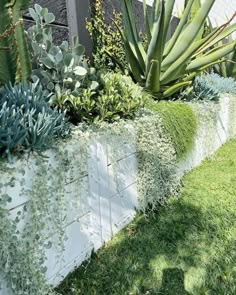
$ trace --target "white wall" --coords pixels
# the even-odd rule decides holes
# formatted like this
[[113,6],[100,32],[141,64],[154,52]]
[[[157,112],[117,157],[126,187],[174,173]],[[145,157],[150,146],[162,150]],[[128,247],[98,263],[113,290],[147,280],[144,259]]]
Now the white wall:
[[[115,144],[117,164],[114,172],[110,158],[109,146],[102,141],[93,140],[89,145],[88,160],[88,174],[78,180],[80,161],[69,163],[69,169],[65,174],[65,188],[64,195],[68,217],[67,224],[65,228],[67,239],[64,244],[65,248],[63,253],[58,252],[58,247],[47,250],[47,260],[46,264],[48,269],[46,275],[49,282],[56,285],[71,271],[89,257],[92,249],[97,250],[115,234],[133,219],[138,205],[136,181],[137,173],[135,147],[132,137],[129,141],[123,141],[117,134],[114,141],[109,134],[110,141]],[[215,151],[230,138],[236,136],[236,98],[223,97],[216,106],[215,117],[208,116],[210,111],[209,106],[203,104],[195,105],[194,109],[200,117],[197,135],[193,149],[185,160],[178,164],[178,170],[181,175],[199,164],[204,159]],[[24,207],[28,197],[18,196],[20,189],[17,181],[15,187],[8,186],[6,191],[13,200],[8,208],[13,216]],[[34,156],[27,163],[19,161],[15,164],[16,178],[22,166],[26,164],[25,185],[29,190],[32,185],[32,179],[34,175]],[[75,135],[65,146],[73,160],[78,153],[80,141]],[[57,168],[54,154],[50,151],[48,162]],[[0,295],[13,295],[6,289],[0,290]],[[7,172],[2,177],[10,178]],[[120,186],[117,188],[117,179],[119,179]],[[128,125],[128,129],[133,128]],[[0,275],[0,284],[2,279]]]

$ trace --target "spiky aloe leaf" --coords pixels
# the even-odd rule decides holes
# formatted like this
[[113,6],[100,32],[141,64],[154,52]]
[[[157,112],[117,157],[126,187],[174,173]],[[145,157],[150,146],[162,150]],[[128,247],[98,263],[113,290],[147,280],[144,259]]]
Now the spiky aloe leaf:
[[175,3],[175,0],[166,0],[164,4],[165,9],[164,26],[163,32],[162,53],[164,49],[164,47],[166,40],[167,35],[171,20],[173,12],[173,8]]
[[165,70],[176,60],[186,51],[195,39],[198,34],[200,29],[205,21],[207,16],[215,1],[216,0],[208,0],[204,2],[204,3],[192,20],[186,28],[179,37],[176,43],[173,47],[171,51],[162,62],[162,70]]
[[226,45],[222,48],[218,49],[211,53],[201,57],[197,58],[193,61],[187,66],[186,71],[190,72],[198,69],[214,62],[218,60],[219,60],[235,50],[236,50],[236,41],[234,41]]
[[159,79],[160,75],[160,66],[158,61],[157,60],[153,60],[152,59],[150,68],[146,82],[146,87],[147,91],[149,91],[154,94],[159,92],[160,90],[160,83]]
[[[164,33],[165,13],[165,8],[164,1],[160,1],[160,11],[158,20],[154,23],[153,28],[153,33],[152,38],[149,45],[147,53],[147,61],[146,72],[147,76],[149,74],[149,70],[151,66],[151,61],[155,60],[159,62],[159,68],[160,66],[162,61],[162,57],[163,51],[162,53],[164,41]],[[159,72],[160,74],[160,69]]]
[[130,42],[128,42],[127,37],[126,37],[121,29],[116,22],[114,22],[119,32],[125,48],[125,52],[128,60],[129,60],[129,66],[133,76],[134,76],[134,78],[138,83],[142,83],[142,76],[144,76],[144,72],[141,65],[140,65],[139,61],[130,45]]
[[228,78],[228,76],[235,77],[236,77],[236,50],[230,54],[228,58],[228,62],[226,64],[226,74]]
[[128,35],[127,41],[131,44],[129,44],[135,55],[138,59],[141,67],[142,67],[143,71],[145,71],[145,64],[146,54],[139,36],[136,25],[135,24],[135,20],[134,15],[132,9],[132,5],[131,0],[121,0],[123,12],[123,15],[125,30],[127,33],[127,37]]
[[164,52],[164,56],[167,56],[173,47],[180,35],[182,31],[188,20],[189,14],[191,10],[192,5],[195,0],[189,0],[187,5],[184,11],[183,15],[180,20],[180,22],[177,27],[173,35],[167,44],[165,49]]
[[164,98],[170,96],[175,93],[182,88],[188,86],[192,84],[192,81],[188,81],[184,82],[181,82],[169,87],[168,88],[168,89],[164,91],[162,97]]
[[143,7],[144,17],[145,25],[146,35],[148,39],[148,42],[150,42],[152,37],[150,22],[147,11],[147,5],[146,0],[143,0]]
[[210,34],[206,37],[193,43],[184,53],[181,57],[176,60],[166,71],[164,71],[161,77],[161,80],[162,84],[165,84],[178,78],[178,75],[180,71],[180,69],[184,67],[185,70],[184,64],[185,65],[187,66],[187,62],[196,51],[213,36],[214,36],[215,32],[217,32],[217,29]]

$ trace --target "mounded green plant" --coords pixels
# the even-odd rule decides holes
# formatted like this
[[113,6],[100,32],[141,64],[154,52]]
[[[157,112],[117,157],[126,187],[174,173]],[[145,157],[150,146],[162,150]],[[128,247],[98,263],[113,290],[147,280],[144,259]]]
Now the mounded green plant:
[[206,0],[189,21],[189,15],[195,0],[189,0],[186,6],[177,29],[169,41],[167,41],[167,34],[175,1],[173,0],[155,0],[153,4],[152,13],[151,17],[148,17],[146,1],[143,1],[144,9],[143,7],[146,27],[146,36],[148,43],[148,48],[146,51],[140,39],[135,21],[131,0],[122,0],[124,28],[124,31],[117,26],[123,41],[126,53],[126,57],[129,64],[130,71],[134,81],[146,88],[150,93],[159,98],[167,97],[178,91],[182,88],[191,84],[194,77],[205,69],[214,64],[221,62],[224,57],[235,51],[236,45],[236,41],[233,41],[223,46],[218,46],[211,50],[208,50],[213,46],[236,30],[236,24],[229,25],[227,28],[223,27],[216,28],[204,38],[199,38],[199,34],[205,22],[209,12],[215,1],[216,0]]
[[31,63],[28,48],[27,42],[25,36],[22,16],[21,15],[22,11],[28,8],[30,0],[1,0],[0,3],[0,84],[4,84],[9,82],[14,83],[20,81],[26,81],[30,78],[31,72]]
[[177,102],[167,102],[163,101],[158,103],[154,102],[148,102],[145,107],[152,110],[160,115],[164,127],[164,131],[170,136],[172,143],[176,152],[177,158],[180,159],[184,158],[187,154],[192,149],[197,129],[197,118],[191,106],[189,105]]
[[84,89],[81,95],[67,95],[67,94],[59,96],[51,100],[51,104],[62,109],[66,109],[71,121],[76,124],[83,121],[88,122],[88,123],[105,121],[112,122],[120,119],[121,118],[132,118],[138,109],[143,106],[145,100],[148,97],[141,87],[133,83],[130,77],[125,76],[118,73],[107,73],[105,74],[101,74],[99,81],[100,88],[96,90]]
[[40,82],[49,93],[52,96],[70,95],[71,94],[77,96],[86,89],[94,90],[98,87],[98,83],[96,81],[95,69],[89,66],[85,56],[84,58],[85,48],[79,42],[78,37],[74,38],[72,47],[69,47],[68,41],[63,41],[59,46],[54,43],[50,24],[55,21],[55,16],[51,13],[49,13],[47,8],[42,8],[40,5],[36,4],[34,9],[30,7],[29,11],[31,16],[35,21],[35,24],[28,29],[28,34],[31,52],[32,53],[33,71],[33,80],[35,81],[40,80]]
[[69,129],[65,119],[65,113],[59,112],[56,110],[51,109],[45,97],[45,94],[41,87],[31,84],[27,84],[25,85],[21,83],[13,87],[12,85],[4,86],[0,91],[0,152],[10,157],[10,153],[14,150],[21,150],[25,149],[39,151],[49,146],[53,138],[61,136]]

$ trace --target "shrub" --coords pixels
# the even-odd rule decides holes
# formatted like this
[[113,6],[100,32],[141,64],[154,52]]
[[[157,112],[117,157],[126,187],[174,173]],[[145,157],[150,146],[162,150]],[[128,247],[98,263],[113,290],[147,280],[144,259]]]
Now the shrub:
[[26,149],[39,151],[49,146],[53,138],[63,135],[68,130],[68,126],[65,120],[65,113],[59,112],[50,108],[48,102],[46,101],[45,94],[40,86],[36,86],[32,84],[27,85],[21,84],[14,86],[5,86],[0,91],[0,152],[10,157],[11,150],[20,149],[18,150]]
[[[116,25],[122,28],[122,18],[121,14],[113,10],[112,18],[109,25],[106,21],[105,14],[103,4],[104,0],[96,0],[92,6],[92,15],[91,20],[87,22],[87,28],[90,34],[93,41],[93,56],[95,67],[99,69],[109,70],[113,70],[117,71],[120,70],[120,65],[122,69],[123,68],[128,69],[128,66],[126,62],[125,53],[121,37],[117,30]],[[119,63],[116,62],[119,61]]]
[[192,86],[188,87],[179,94],[179,98],[182,99],[189,101],[193,100],[197,101],[198,100],[217,101],[218,101],[219,97],[219,93],[212,85],[208,83],[204,76],[197,76],[194,81]]
[[84,89],[80,96],[68,95],[63,95],[58,97],[52,101],[52,105],[57,106],[63,109],[66,109],[72,122],[76,124],[83,121],[88,122],[94,122],[105,121],[112,122],[122,118],[132,118],[137,110],[142,107],[146,96],[141,87],[133,83],[131,79],[118,73],[108,73],[106,74],[102,74],[99,81],[100,89],[96,91],[89,89]]
[[188,152],[191,151],[194,141],[197,129],[197,119],[190,105],[176,102],[163,102],[158,103],[154,102],[149,102],[146,106],[147,108],[156,112],[160,115],[164,129],[166,133],[170,138],[176,152],[177,158],[180,159],[187,155]]

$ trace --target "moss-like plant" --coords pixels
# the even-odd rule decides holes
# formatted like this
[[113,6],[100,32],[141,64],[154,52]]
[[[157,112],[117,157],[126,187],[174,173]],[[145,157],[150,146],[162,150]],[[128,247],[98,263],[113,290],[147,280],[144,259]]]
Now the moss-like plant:
[[158,113],[162,119],[163,124],[165,130],[170,137],[173,145],[175,149],[176,153],[178,159],[182,159],[191,149],[193,145],[197,129],[197,119],[190,105],[176,102],[163,102],[158,103],[154,102],[149,102],[146,107],[151,110],[152,110]]

